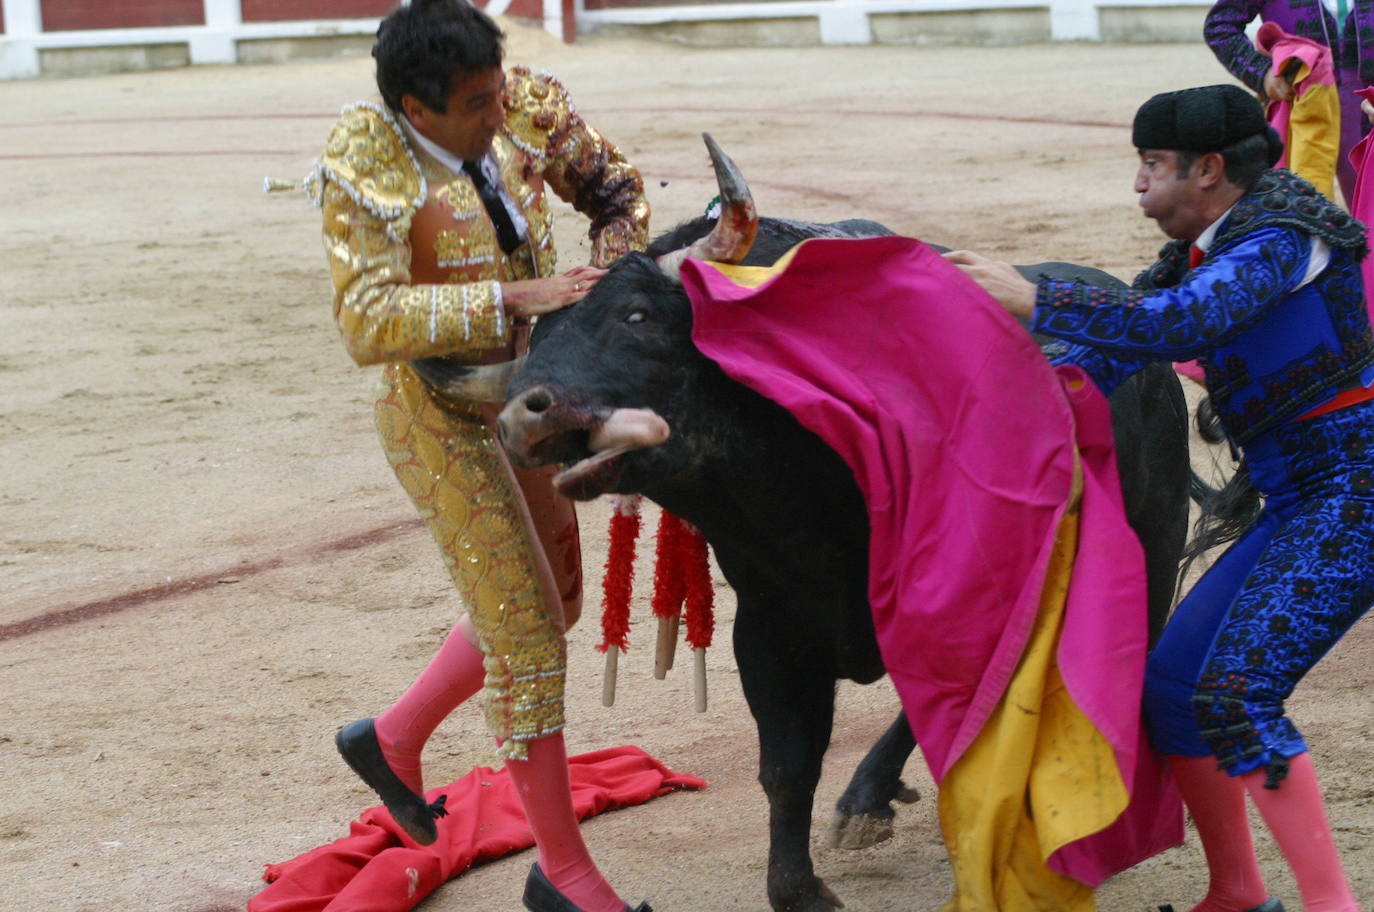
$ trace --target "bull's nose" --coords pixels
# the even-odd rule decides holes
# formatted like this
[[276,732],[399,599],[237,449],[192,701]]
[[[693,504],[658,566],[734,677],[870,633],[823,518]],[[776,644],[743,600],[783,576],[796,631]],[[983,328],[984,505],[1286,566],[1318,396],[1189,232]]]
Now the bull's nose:
[[550,390],[544,387],[534,387],[510,399],[497,418],[498,432],[504,447],[517,463],[523,463],[529,456],[528,451],[540,433],[540,418],[555,405],[555,398]]
[[521,409],[530,413],[539,414],[548,410],[554,403],[554,398],[551,392],[545,387],[534,387],[514,399],[511,404],[518,404]]

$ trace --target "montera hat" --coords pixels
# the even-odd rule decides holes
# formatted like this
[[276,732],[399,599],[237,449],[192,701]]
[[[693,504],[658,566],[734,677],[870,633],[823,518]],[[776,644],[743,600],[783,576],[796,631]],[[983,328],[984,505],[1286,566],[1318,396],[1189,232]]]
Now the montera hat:
[[1265,134],[1275,162],[1282,153],[1282,140],[1267,122],[1261,105],[1254,96],[1234,84],[1222,84],[1187,89],[1155,95],[1143,104],[1136,113],[1132,136],[1133,144],[1139,149],[1158,149],[1181,150],[1201,153],[1216,152],[1257,134]]

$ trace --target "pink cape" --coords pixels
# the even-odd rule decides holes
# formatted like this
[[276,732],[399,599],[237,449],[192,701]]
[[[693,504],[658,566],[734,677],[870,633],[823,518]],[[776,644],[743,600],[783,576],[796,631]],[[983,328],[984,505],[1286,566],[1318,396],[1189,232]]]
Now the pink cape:
[[[1299,85],[1295,85],[1295,94],[1299,97],[1316,86],[1334,87],[1336,83],[1330,48],[1319,42],[1287,33],[1276,22],[1264,22],[1255,35],[1255,48],[1273,59],[1275,67],[1282,71],[1295,59],[1309,70]],[[1284,152],[1274,167],[1291,168],[1290,160],[1295,157],[1291,144],[1292,134],[1290,119],[1294,112],[1295,102],[1289,101],[1269,101],[1266,106],[1266,117],[1284,142]],[[1338,142],[1339,123],[1328,125],[1327,132],[1333,142]],[[1338,116],[1340,108],[1333,103],[1332,111]],[[1335,165],[1332,161],[1330,177],[1334,178]]]
[[[1356,171],[1356,181],[1349,202],[1349,212],[1368,228],[1374,221],[1374,144],[1372,132],[1364,137],[1350,152],[1350,162]],[[1367,309],[1374,322],[1374,256],[1366,256],[1361,263],[1361,269],[1366,298]],[[1374,101],[1374,86],[1355,90],[1358,95],[1367,100]]]
[[[428,792],[428,801],[446,794],[449,814],[439,825],[439,840],[431,846],[420,846],[406,836],[383,807],[373,807],[350,824],[350,835],[281,864],[269,865],[263,877],[270,884],[248,902],[247,912],[406,912],[449,879],[474,866],[533,845],[533,838],[508,773],[480,766],[448,786]],[[644,802],[675,790],[705,788],[705,780],[672,771],[637,747],[626,746],[577,755],[569,759],[574,808],[580,820],[604,811]]]
[[918,240],[888,237],[863,240],[820,240],[804,242],[784,271],[756,289],[738,286],[709,265],[688,259],[681,274],[693,304],[695,345],[734,378],[785,407],[840,454],[855,474],[870,514],[869,595],[882,656],[937,783],[982,729],[1014,673],[1035,617],[1054,536],[1069,501],[1077,436],[1084,472],[1081,548],[1072,581],[1058,661],[1071,697],[1110,743],[1133,801],[1114,826],[1057,852],[1050,867],[1090,885],[1182,840],[1182,808],[1159,759],[1146,744],[1139,714],[1146,642],[1143,554],[1123,517],[1106,401],[1078,369],[1053,370],[1023,328],[960,271]]

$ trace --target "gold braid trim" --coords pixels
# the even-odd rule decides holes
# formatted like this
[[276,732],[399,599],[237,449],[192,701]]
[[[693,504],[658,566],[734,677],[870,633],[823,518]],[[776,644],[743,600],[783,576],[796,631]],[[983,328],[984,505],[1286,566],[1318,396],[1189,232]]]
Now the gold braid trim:
[[405,241],[415,211],[425,202],[428,185],[392,113],[383,107],[367,102],[359,102],[344,108],[327,141],[325,150],[305,182],[305,190],[317,207],[322,205],[323,183],[327,180],[343,188],[354,201],[388,223],[388,232],[399,241]]

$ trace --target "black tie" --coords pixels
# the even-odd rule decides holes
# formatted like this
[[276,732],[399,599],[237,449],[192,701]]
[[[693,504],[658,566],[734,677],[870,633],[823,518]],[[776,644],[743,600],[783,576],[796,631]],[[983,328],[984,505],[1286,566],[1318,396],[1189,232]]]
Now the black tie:
[[497,191],[487,179],[479,162],[463,161],[462,168],[471,179],[480,196],[488,214],[495,227],[500,247],[505,254],[509,255],[521,242],[509,213]]

